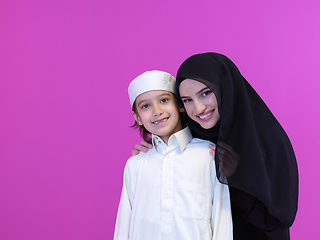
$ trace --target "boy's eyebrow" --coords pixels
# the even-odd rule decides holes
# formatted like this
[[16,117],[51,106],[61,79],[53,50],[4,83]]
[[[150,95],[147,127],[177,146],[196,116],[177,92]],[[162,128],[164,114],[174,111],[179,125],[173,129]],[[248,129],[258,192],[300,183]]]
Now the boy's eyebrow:
[[[197,92],[196,95],[207,89],[209,89],[209,87],[205,86],[207,87],[205,87]],[[186,98],[189,96],[180,96],[180,98]]]
[[168,93],[164,93],[160,95],[159,96],[159,97],[166,96],[172,96],[172,95]]
[[[141,101],[137,103],[137,106],[139,106],[144,103],[149,101],[151,99],[142,99]],[[169,93],[163,93],[159,95],[158,94],[158,98],[164,97],[165,96],[169,96],[169,97],[173,96]]]
[[136,104],[138,105],[136,106],[139,106],[144,103],[148,101],[148,99],[144,99],[142,100]]

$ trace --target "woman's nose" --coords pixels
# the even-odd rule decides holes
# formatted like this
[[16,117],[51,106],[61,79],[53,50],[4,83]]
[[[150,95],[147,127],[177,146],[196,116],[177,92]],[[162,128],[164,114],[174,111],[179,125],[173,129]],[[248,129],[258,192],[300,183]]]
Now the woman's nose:
[[199,114],[205,111],[206,107],[204,103],[200,100],[193,101],[195,102],[195,107],[197,114]]

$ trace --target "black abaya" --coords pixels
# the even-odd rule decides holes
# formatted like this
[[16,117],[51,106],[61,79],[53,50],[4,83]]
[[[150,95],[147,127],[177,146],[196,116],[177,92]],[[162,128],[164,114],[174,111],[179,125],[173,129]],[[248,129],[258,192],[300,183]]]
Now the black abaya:
[[297,211],[298,197],[298,171],[295,156],[290,142],[284,130],[260,97],[245,79],[231,60],[223,55],[215,53],[205,53],[191,56],[179,68],[176,80],[176,90],[178,99],[183,106],[179,94],[179,85],[185,79],[192,79],[201,82],[209,87],[217,97],[218,107],[221,118],[218,124],[211,129],[204,129],[197,123],[192,120],[187,116],[187,122],[195,137],[207,139],[217,144],[215,159],[218,159],[219,141],[228,144],[240,157],[236,170],[226,181],[217,160],[216,162],[217,176],[220,181],[229,185],[232,207],[234,230],[234,239],[267,239],[282,240],[289,239],[289,228],[293,223]]

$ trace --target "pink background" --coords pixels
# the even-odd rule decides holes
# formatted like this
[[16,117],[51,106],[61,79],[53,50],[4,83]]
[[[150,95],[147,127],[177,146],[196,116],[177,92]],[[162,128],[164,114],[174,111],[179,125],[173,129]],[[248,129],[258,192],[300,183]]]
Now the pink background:
[[122,174],[124,165],[135,143],[140,142],[138,132],[129,128],[133,121],[127,94],[127,86],[134,77],[146,70],[158,69],[167,71],[174,75],[182,61],[192,54],[209,51],[223,53],[232,59],[246,78],[265,101],[289,135],[296,153],[300,174],[300,187],[299,208],[296,220],[291,230],[292,240],[318,239],[320,235],[318,224],[320,219],[319,155],[320,131],[319,127],[320,51],[320,3],[316,0],[277,0],[261,1],[251,0],[163,1],[47,0],[1,0],[0,8],[0,240],[111,239],[122,185]]

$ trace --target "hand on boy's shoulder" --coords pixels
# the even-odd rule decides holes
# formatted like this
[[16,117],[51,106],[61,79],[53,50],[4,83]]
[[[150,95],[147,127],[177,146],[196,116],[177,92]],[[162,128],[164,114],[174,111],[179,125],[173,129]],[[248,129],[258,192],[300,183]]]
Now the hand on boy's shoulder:
[[142,140],[141,145],[137,144],[136,143],[135,147],[134,151],[133,149],[131,153],[134,157],[134,155],[138,155],[141,152],[146,152],[144,153],[148,152],[149,149],[152,149],[153,145],[144,141],[143,142]]
[[139,151],[135,149],[131,151],[132,156],[133,156],[137,155],[141,152]]
[[226,143],[220,141],[219,143],[218,141],[218,151],[219,165],[222,169],[226,176],[226,177],[230,177],[236,171],[240,158],[239,154],[229,145]]
[[229,177],[234,174],[234,173],[237,169],[238,164],[240,159],[240,157],[236,151],[229,145],[226,143],[219,141],[217,145],[217,146],[211,142],[204,140],[196,138],[194,138],[192,142],[201,144],[203,145],[201,146],[209,147],[209,152],[213,159],[215,159],[216,153],[217,150],[218,152],[218,163],[224,173],[226,177]]

